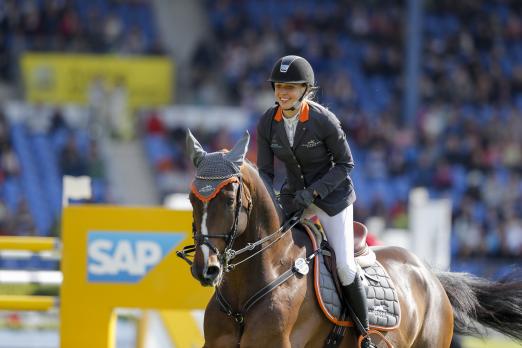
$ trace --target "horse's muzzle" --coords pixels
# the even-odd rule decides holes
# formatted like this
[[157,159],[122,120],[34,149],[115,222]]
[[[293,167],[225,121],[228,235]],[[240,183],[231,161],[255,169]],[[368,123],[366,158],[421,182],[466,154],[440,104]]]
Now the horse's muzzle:
[[203,262],[196,262],[192,265],[191,270],[193,276],[204,286],[215,286],[219,284],[222,274],[222,268],[216,255],[211,255],[208,260],[206,264]]

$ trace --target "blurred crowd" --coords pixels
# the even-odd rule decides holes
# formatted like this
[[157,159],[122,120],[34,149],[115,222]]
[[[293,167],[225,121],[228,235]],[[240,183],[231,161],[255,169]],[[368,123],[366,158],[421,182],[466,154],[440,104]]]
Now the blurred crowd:
[[[10,206],[6,203],[4,196],[5,195],[3,191],[0,201],[0,235],[10,234],[12,230],[16,234],[34,234],[34,227],[31,216],[28,216],[27,205],[26,200],[21,200]],[[4,113],[0,111],[0,188],[5,192],[5,183],[9,181],[14,181],[19,177],[20,171],[20,166],[17,155],[13,149],[9,131],[9,126]]]
[[[214,36],[201,43],[194,56],[193,86],[204,93],[217,78],[225,92],[226,102],[255,110],[252,123],[273,101],[266,79],[275,59],[285,54],[299,54],[309,59],[316,71],[316,79],[320,89],[316,99],[339,116],[349,136],[356,163],[354,174],[358,196],[355,215],[361,220],[373,215],[385,217],[389,226],[406,227],[407,192],[412,186],[428,187],[432,197],[450,197],[453,202],[453,252],[462,256],[494,256],[519,257],[522,253],[522,2],[514,0],[425,1],[420,87],[421,105],[415,124],[404,124],[400,104],[405,87],[403,78],[406,1],[255,1],[218,0],[206,2]],[[212,103],[208,93],[196,96],[197,103]]]
[[17,67],[16,58],[25,50],[36,51],[99,53],[132,54],[161,54],[165,52],[158,38],[154,24],[152,9],[148,0],[94,0],[90,1],[72,0],[36,0],[32,1],[4,0],[0,3],[0,79],[11,80],[15,77]]
[[[424,46],[422,92],[424,111],[420,114],[419,125],[422,129],[426,152],[438,151],[438,162],[430,160],[433,173],[446,172],[443,186],[438,185],[437,191],[452,192],[455,200],[454,231],[460,255],[506,255],[516,257],[522,255],[522,41],[522,2],[505,0],[492,2],[482,1],[465,1],[461,2],[439,1],[433,3],[426,24],[426,38]],[[436,174],[433,182],[437,185]]]
[[[373,215],[384,217],[389,227],[407,228],[408,191],[415,186],[426,186],[433,198],[450,197],[453,203],[452,252],[461,257],[480,256],[520,257],[522,253],[522,2],[517,0],[425,0],[420,81],[420,108],[414,124],[405,124],[401,107],[402,97],[407,88],[404,81],[406,1],[349,0],[204,0],[212,33],[194,49],[190,72],[191,102],[203,105],[223,104],[240,106],[249,112],[249,128],[253,137],[248,158],[255,162],[255,125],[262,112],[273,104],[273,92],[266,80],[275,60],[282,55],[297,54],[306,57],[314,67],[319,88],[316,99],[336,113],[347,132],[356,163],[353,176],[358,194],[355,210],[356,219],[363,221]],[[22,2],[7,0],[0,3],[0,78],[11,78],[13,57],[23,50],[137,53],[151,54],[163,51],[153,26],[149,25],[151,7],[147,1],[111,1],[47,0]],[[151,112],[142,124],[162,194],[186,192],[192,169],[184,154],[184,129],[164,123],[158,112]],[[95,143],[79,157],[72,139],[63,143],[59,166],[64,173],[85,173],[100,167],[86,158],[97,151]],[[230,147],[240,134],[224,125],[221,129],[195,130],[205,149],[214,150]],[[9,142],[0,139],[2,178],[20,174],[20,166]],[[60,124],[59,117],[53,117],[53,124]],[[9,135],[0,128],[0,138]]]
[[59,235],[60,208],[62,200],[61,178],[65,175],[77,177],[82,176],[91,176],[93,193],[92,202],[104,202],[110,200],[106,184],[105,166],[98,148],[98,142],[84,124],[76,124],[65,117],[63,109],[37,105],[25,107],[23,120],[9,120],[5,113],[4,106],[0,104],[0,235]]

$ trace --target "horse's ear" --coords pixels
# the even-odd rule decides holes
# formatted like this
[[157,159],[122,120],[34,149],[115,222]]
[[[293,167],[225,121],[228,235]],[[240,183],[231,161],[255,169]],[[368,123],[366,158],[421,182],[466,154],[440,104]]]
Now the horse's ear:
[[186,143],[186,147],[189,155],[195,167],[198,167],[199,163],[202,161],[206,154],[202,147],[195,137],[192,134],[188,128],[187,130]]
[[226,158],[232,162],[239,166],[241,166],[244,160],[245,156],[247,152],[250,136],[248,131],[245,131],[244,135],[242,137],[234,146],[229,152],[225,154],[225,158]]

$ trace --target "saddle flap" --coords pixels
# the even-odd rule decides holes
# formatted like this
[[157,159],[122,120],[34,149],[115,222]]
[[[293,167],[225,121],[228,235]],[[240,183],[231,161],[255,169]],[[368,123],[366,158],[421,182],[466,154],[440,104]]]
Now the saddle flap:
[[[376,255],[366,244],[356,260],[365,278],[365,285],[367,289],[367,297],[369,309],[370,328],[385,331],[396,329],[400,323],[400,308],[398,296],[392,281],[385,269],[376,259]],[[340,288],[340,284],[335,266],[335,254],[325,241],[322,246],[326,252],[318,254],[313,263],[314,288],[319,306],[327,318],[337,326],[353,326],[353,322],[344,319],[342,315],[343,311]],[[313,222],[308,224],[304,223],[303,226],[311,241],[314,249],[317,248],[317,242],[312,231]],[[358,231],[361,238],[365,240],[367,228],[358,222],[358,227],[353,227]]]

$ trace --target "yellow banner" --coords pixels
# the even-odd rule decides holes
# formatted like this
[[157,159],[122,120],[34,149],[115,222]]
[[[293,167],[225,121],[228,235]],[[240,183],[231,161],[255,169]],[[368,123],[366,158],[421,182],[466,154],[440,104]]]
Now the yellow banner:
[[[116,308],[134,308],[185,311],[205,308],[213,292],[213,288],[203,287],[191,276],[189,265],[175,254],[175,250],[181,250],[185,245],[192,244],[192,211],[176,211],[163,208],[149,208],[96,205],[78,205],[65,207],[62,216],[62,241],[63,249],[61,263],[63,278],[60,294],[60,316],[61,348],[115,348]],[[175,347],[202,346],[202,340],[195,324],[187,321],[191,318],[188,312],[165,312],[161,315],[169,329],[169,334],[180,344]]]
[[146,106],[157,106],[171,103],[173,74],[173,64],[169,58],[161,57],[127,56],[101,55],[28,53],[22,57],[21,64],[27,100],[34,103],[52,103],[61,104],[70,103],[87,104],[90,87],[98,80],[102,81],[105,87],[109,90],[119,83],[126,87],[131,108]]

